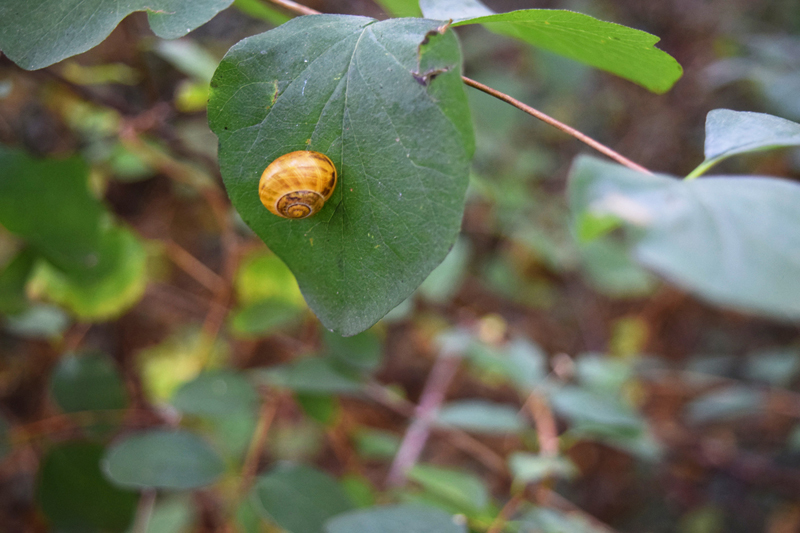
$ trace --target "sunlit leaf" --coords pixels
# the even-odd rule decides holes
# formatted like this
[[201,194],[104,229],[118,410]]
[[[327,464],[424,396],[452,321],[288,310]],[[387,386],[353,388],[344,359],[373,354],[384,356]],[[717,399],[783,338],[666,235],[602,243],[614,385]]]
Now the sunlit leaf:
[[324,533],[466,533],[467,529],[464,524],[443,511],[427,507],[411,505],[378,507],[352,512],[335,518],[327,523],[325,527]]

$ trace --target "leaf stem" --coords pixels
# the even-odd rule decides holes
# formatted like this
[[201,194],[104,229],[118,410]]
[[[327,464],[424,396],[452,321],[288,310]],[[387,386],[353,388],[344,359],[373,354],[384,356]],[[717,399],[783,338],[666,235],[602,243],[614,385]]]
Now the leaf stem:
[[[621,164],[634,170],[648,174],[654,173],[623,156],[617,152],[577,130],[522,102],[504,93],[462,75],[464,83],[499,99],[572,136]],[[269,2],[301,15],[320,14],[320,12],[289,0],[269,0]]]
[[700,176],[709,170],[713,166],[719,162],[721,158],[716,158],[709,160],[707,160],[702,163],[684,178],[685,181],[689,181],[694,179]]
[[627,167],[637,171],[652,175],[653,173],[647,169],[630,160],[608,147],[577,130],[522,102],[504,93],[464,76],[462,76],[462,80],[468,85],[473,87],[499,99],[572,136],[621,164]]

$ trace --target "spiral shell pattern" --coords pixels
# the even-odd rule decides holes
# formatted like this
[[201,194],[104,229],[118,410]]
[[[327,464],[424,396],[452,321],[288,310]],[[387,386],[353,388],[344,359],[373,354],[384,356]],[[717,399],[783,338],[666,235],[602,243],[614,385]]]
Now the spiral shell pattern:
[[284,218],[297,219],[306,218],[320,211],[333,192],[337,182],[336,168],[330,159],[321,153],[310,151],[297,151],[283,155],[272,162],[264,171],[259,182],[259,196],[262,203],[270,212]]

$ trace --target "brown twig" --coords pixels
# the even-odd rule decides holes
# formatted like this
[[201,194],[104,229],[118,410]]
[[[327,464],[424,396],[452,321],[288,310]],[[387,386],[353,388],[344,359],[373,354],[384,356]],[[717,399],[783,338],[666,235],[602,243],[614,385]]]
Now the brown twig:
[[577,130],[522,102],[506,94],[478,82],[462,75],[462,80],[468,85],[484,92],[507,103],[562,131],[572,136],[581,141],[612,159],[629,168],[648,174],[652,174],[652,172],[628,159],[617,152]]
[[141,493],[134,520],[134,523],[131,529],[132,533],[146,533],[148,529],[148,526],[154,510],[157,496],[157,491],[154,489],[144,489]]
[[415,411],[415,417],[408,428],[391,466],[387,479],[388,486],[393,487],[401,486],[405,481],[407,473],[417,461],[428,439],[433,421],[439,408],[443,402],[447,390],[460,365],[461,359],[459,355],[443,351],[438,356],[428,376],[418,405]]
[[546,399],[540,393],[532,392],[526,403],[532,417],[539,441],[540,455],[544,457],[556,457],[559,453],[559,444],[557,428],[554,416]]
[[268,0],[274,4],[280,6],[290,11],[297,13],[301,15],[312,15],[321,14],[321,12],[315,10],[297,3],[290,0]]
[[509,519],[514,515],[520,504],[525,501],[524,495],[521,493],[514,495],[504,506],[492,522],[486,533],[501,533]]
[[201,285],[213,293],[218,292],[223,286],[225,282],[221,277],[178,244],[171,240],[167,240],[164,242],[166,249],[167,255],[173,263],[188,274]]
[[243,495],[247,493],[251,486],[257,470],[260,457],[265,445],[269,430],[271,426],[277,411],[278,403],[276,397],[268,396],[263,399],[258,422],[251,441],[242,469],[241,482],[239,488],[239,494]]

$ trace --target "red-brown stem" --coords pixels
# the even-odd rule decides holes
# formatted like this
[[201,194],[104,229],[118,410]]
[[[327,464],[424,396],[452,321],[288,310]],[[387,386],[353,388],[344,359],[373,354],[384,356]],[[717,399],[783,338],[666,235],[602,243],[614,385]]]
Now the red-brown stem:
[[504,506],[493,521],[485,533],[501,533],[509,519],[513,516],[520,504],[525,500],[524,495],[520,493],[513,496]]
[[274,4],[280,6],[290,11],[297,13],[301,15],[310,15],[321,14],[320,12],[292,1],[290,0],[268,0]]
[[540,454],[545,457],[556,457],[559,453],[559,445],[557,427],[552,411],[546,399],[538,393],[535,392],[531,394],[526,403],[533,419],[539,442]]
[[442,351],[437,358],[428,376],[418,405],[415,411],[415,417],[407,430],[392,464],[387,479],[387,484],[391,487],[401,486],[405,481],[407,473],[416,463],[429,437],[432,423],[440,406],[443,403],[446,391],[460,364],[462,358],[458,355]]
[[257,470],[259,460],[264,448],[268,434],[277,410],[277,398],[271,397],[265,397],[262,404],[258,421],[257,426],[254,432],[242,469],[242,473],[240,487],[240,495],[244,495],[250,489]]
[[652,172],[628,159],[617,152],[577,130],[522,102],[517,100],[510,96],[462,75],[462,80],[468,85],[480,90],[505,102],[570,135],[581,141],[612,159],[629,168],[648,174],[652,174]]

